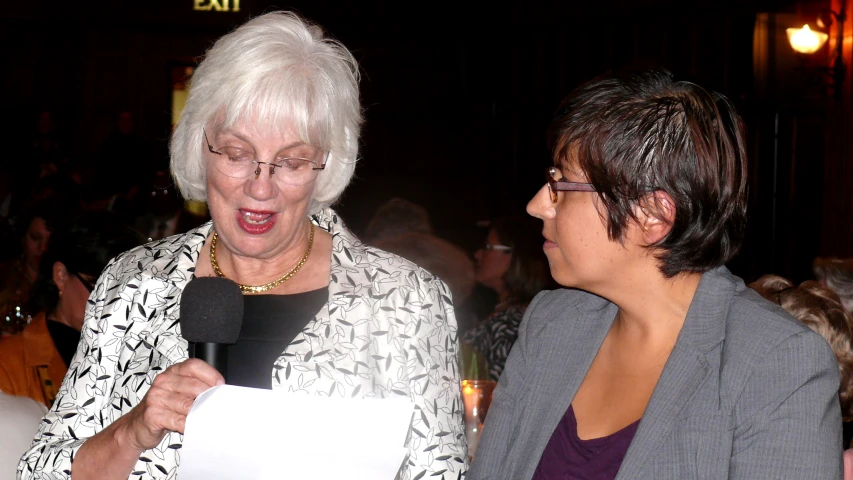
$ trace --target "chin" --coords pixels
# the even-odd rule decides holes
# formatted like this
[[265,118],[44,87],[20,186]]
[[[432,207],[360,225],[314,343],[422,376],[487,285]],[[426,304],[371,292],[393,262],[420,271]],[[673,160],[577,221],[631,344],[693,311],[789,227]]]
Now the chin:
[[551,268],[550,273],[555,282],[564,287],[571,288],[577,287],[577,283],[576,279],[571,276]]
[[264,258],[272,254],[274,249],[278,242],[273,242],[266,239],[247,239],[241,238],[236,244],[235,246],[240,253],[246,256],[254,258]]

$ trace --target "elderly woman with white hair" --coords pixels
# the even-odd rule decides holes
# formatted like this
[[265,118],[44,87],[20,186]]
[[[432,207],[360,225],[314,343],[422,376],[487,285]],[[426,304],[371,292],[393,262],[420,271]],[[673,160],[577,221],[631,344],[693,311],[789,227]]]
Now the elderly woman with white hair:
[[55,401],[18,469],[22,478],[122,478],[175,478],[187,414],[197,394],[224,381],[217,370],[198,359],[189,359],[178,321],[181,292],[193,277],[225,277],[239,284],[244,295],[245,312],[240,339],[228,351],[228,379],[231,384],[349,398],[408,396],[415,407],[398,478],[458,478],[467,468],[456,357],[456,322],[446,285],[437,278],[404,259],[360,243],[331,208],[354,174],[361,118],[356,61],[345,48],[293,14],[278,12],[255,18],[216,42],[194,74],[185,109],[171,141],[172,172],[185,197],[208,202],[212,222],[190,231],[130,251],[114,259],[103,272],[89,300],[81,343]]

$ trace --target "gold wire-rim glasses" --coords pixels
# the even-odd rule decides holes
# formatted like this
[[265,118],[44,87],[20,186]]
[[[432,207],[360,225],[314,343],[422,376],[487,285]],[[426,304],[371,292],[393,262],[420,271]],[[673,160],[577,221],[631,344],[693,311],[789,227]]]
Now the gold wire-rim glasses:
[[[251,157],[251,162],[257,165],[254,172],[255,178],[259,178],[261,171],[261,166],[265,165],[269,166],[269,174],[271,178],[275,173],[276,168],[282,169],[285,166],[281,163],[291,160],[297,160],[311,164],[311,171],[320,171],[325,169],[331,151],[327,151],[323,162],[320,166],[314,161],[307,158],[299,157],[282,157],[278,163],[260,161],[255,155],[248,151],[237,147],[227,147],[233,150],[238,150],[247,154]],[[217,150],[211,144],[206,134],[206,129],[203,128],[203,133],[206,145],[211,153],[220,156],[225,156],[232,158],[225,152]],[[316,174],[306,178],[304,182],[300,182],[293,185],[301,185],[309,183],[316,178]],[[241,176],[236,176],[223,172],[230,177],[243,179],[247,178],[251,175]]]

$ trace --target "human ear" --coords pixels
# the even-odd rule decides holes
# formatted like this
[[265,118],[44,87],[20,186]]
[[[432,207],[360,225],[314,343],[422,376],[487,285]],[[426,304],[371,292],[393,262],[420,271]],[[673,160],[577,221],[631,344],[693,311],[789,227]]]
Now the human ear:
[[52,270],[52,278],[59,291],[61,295],[68,281],[68,272],[65,266],[62,262],[58,261],[54,263]]
[[635,207],[635,214],[641,227],[644,240],[646,244],[652,245],[664,239],[669,233],[675,220],[676,212],[676,206],[674,201],[668,193],[662,190],[657,190],[645,196]]

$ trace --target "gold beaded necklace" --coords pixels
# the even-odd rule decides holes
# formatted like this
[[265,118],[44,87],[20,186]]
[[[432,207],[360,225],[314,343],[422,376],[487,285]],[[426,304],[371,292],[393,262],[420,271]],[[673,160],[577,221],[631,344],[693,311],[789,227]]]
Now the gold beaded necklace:
[[[238,284],[240,289],[243,294],[255,294],[265,292],[273,289],[290,279],[300,270],[307,260],[312,250],[315,228],[313,223],[309,223],[310,230],[307,250],[299,262],[288,272],[283,276],[278,279],[263,285],[257,286]],[[211,244],[210,257],[211,264],[216,275],[222,278],[227,278],[219,267],[215,256],[218,234],[214,231]]]

